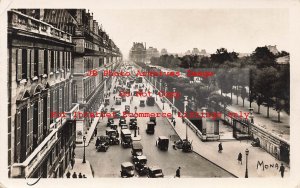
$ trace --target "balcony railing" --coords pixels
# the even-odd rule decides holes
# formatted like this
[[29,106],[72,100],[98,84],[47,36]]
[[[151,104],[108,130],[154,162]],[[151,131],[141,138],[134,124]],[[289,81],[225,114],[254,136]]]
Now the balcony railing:
[[8,12],[9,15],[9,19],[8,26],[13,28],[16,29],[33,32],[33,33],[37,33],[42,35],[52,37],[62,41],[68,42],[72,42],[72,38],[71,34],[65,32],[45,22],[36,19],[27,15],[21,13],[14,10]]

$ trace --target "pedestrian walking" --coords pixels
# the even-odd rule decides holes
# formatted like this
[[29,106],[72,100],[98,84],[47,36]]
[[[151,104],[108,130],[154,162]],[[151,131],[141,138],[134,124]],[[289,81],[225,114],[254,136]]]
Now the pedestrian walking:
[[219,149],[218,152],[221,153],[222,153],[223,147],[222,148],[222,143],[219,143],[218,148]]
[[283,164],[282,162],[279,170],[280,173],[281,171],[281,177],[283,178],[284,177],[285,167],[284,168]]
[[241,151],[238,155],[238,162],[240,162],[242,166],[242,157]]
[[75,171],[72,176],[72,178],[77,178],[77,175]]
[[95,145],[97,149],[98,145],[99,147],[100,141],[99,137],[97,137]]
[[78,178],[82,178],[82,174],[80,173],[79,172]]
[[173,125],[175,129],[176,122],[177,121],[173,120]]
[[71,174],[69,170],[66,175],[67,178],[70,178]]
[[115,101],[115,96],[113,98]]
[[71,160],[71,165],[72,169],[73,169],[75,162],[74,158],[72,159]]
[[94,137],[98,136],[97,135],[97,126],[94,131]]
[[175,177],[181,178],[180,177],[180,171],[181,167],[178,167],[177,171],[176,169],[176,173]]

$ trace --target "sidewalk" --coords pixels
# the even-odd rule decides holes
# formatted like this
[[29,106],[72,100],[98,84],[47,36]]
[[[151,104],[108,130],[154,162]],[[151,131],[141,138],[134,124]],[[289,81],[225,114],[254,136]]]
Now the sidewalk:
[[[194,152],[195,152],[207,159],[213,163],[228,171],[238,177],[245,177],[245,165],[246,161],[245,150],[247,149],[249,150],[248,163],[248,173],[249,177],[276,177],[280,178],[280,174],[279,170],[281,162],[260,148],[252,147],[250,141],[244,141],[232,140],[222,143],[223,147],[223,152],[218,154],[218,146],[219,142],[202,142],[197,136],[191,129],[191,128],[187,126],[188,138],[192,143]],[[182,123],[182,119],[175,115],[176,126],[174,127],[169,118],[170,124],[174,129],[182,140],[186,137],[186,124]],[[243,156],[243,165],[238,164],[237,157],[240,151]],[[158,95],[156,103],[161,110],[163,105]],[[165,103],[163,111],[167,111],[171,112],[171,107]],[[289,177],[289,169],[290,168],[286,167],[285,177]],[[261,166],[257,164],[260,163],[263,161],[265,169]],[[278,169],[275,167],[276,163],[278,165]],[[150,88],[153,89],[153,87],[150,83]],[[274,164],[273,168],[269,166]],[[222,126],[222,124],[219,125]]]
[[[290,141],[290,119],[289,115],[284,112],[281,112],[280,116],[281,122],[277,122],[277,112],[271,108],[269,109],[270,114],[270,118],[266,118],[266,107],[265,107],[261,105],[260,110],[260,114],[257,113],[258,107],[257,105],[254,101],[251,106],[254,108],[254,114],[253,112],[254,118],[254,124],[264,128],[288,141]],[[233,94],[232,101],[232,105],[228,106],[227,109],[231,111],[236,112],[242,111],[245,112],[249,112],[250,105],[249,101],[245,98],[244,108],[242,105],[242,99],[240,96],[238,99],[238,106],[236,103],[237,96]],[[230,97],[230,94],[225,95],[229,97]]]
[[72,168],[70,164],[68,167],[68,170],[65,171],[64,178],[68,178],[66,177],[66,173],[69,171],[71,173],[71,177],[70,177],[71,179],[73,174],[75,171],[77,175],[77,179],[80,172],[83,176],[83,174],[88,178],[93,178],[93,175],[90,163],[86,159],[86,163],[82,163],[82,160],[84,159],[75,158],[75,162],[74,167],[75,168],[71,169]]

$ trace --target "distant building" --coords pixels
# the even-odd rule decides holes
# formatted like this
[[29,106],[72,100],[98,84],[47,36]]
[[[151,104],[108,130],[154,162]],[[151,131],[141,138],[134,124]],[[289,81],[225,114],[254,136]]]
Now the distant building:
[[192,53],[192,55],[200,55],[200,52],[198,48],[193,48]]
[[149,60],[153,57],[159,57],[159,55],[160,55],[158,50],[156,49],[158,48],[149,47],[146,51],[146,61],[151,61]]
[[185,55],[191,55],[191,51],[189,50],[185,52]]
[[163,48],[161,51],[161,55],[167,55],[168,54],[167,49]]
[[129,58],[131,61],[136,62],[145,63],[146,59],[146,42],[144,47],[144,44],[141,42],[133,42],[133,45],[131,49],[129,54]]
[[276,45],[272,46],[273,45],[269,45],[267,46],[266,46],[269,50],[271,52],[275,55],[279,54],[280,53],[277,48]]

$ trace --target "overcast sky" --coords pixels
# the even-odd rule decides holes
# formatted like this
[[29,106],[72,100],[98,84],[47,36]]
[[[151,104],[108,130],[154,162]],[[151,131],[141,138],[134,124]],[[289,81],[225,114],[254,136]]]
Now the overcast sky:
[[165,47],[170,53],[183,53],[196,47],[200,50],[203,49],[210,53],[214,53],[217,48],[224,47],[231,51],[250,53],[258,46],[271,45],[277,45],[278,49],[289,51],[288,40],[288,23],[289,17],[287,9],[197,9],[193,10],[179,9],[155,9],[151,10],[147,9],[117,10],[108,10],[90,9],[94,14],[94,18],[102,25],[104,29],[120,48],[124,56],[127,57],[129,51],[132,46],[133,42],[146,42],[148,46],[156,47],[159,51]]

